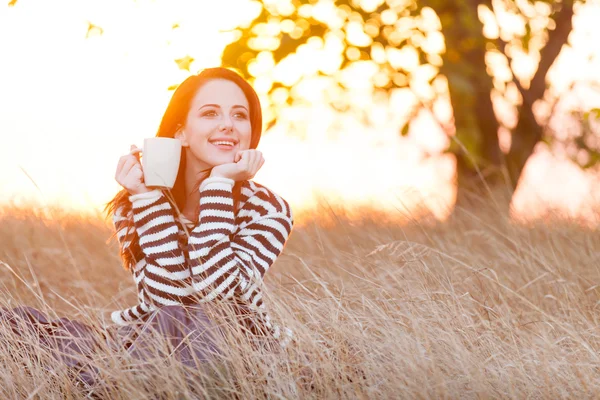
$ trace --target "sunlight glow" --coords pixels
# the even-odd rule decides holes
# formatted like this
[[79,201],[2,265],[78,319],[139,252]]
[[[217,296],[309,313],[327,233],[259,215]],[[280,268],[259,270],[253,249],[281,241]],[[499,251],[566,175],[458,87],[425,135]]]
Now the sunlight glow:
[[[172,93],[166,89],[199,69],[220,64],[221,50],[235,38],[231,29],[257,16],[261,8],[256,1],[230,0],[214,2],[174,1],[75,1],[53,2],[30,0],[0,10],[0,52],[4,61],[0,82],[0,189],[0,202],[37,199],[83,210],[100,210],[119,188],[113,176],[118,158],[133,144],[140,145],[144,137],[153,136]],[[445,81],[437,77],[432,88],[428,84],[440,65],[436,54],[445,46],[434,11],[424,8],[421,18],[429,28],[426,36],[415,37],[431,55],[436,65],[420,65],[418,53],[412,46],[389,49],[377,48],[372,55],[375,61],[361,61],[339,74],[342,81],[353,90],[348,96],[317,73],[338,73],[345,49],[342,37],[333,33],[313,39],[275,66],[271,53],[261,53],[250,69],[262,99],[276,81],[289,85],[300,82],[291,92],[304,103],[280,110],[285,121],[264,134],[259,147],[267,161],[255,179],[286,197],[295,208],[314,207],[317,194],[325,195],[329,201],[345,205],[372,204],[387,210],[414,210],[425,204],[439,218],[444,220],[455,197],[453,183],[455,158],[444,153],[450,140],[426,111],[419,114],[405,138],[398,132],[415,105],[415,92],[424,100],[443,95],[433,106],[437,116],[446,125],[451,121]],[[528,214],[541,202],[589,216],[589,206],[581,203],[591,192],[595,179],[561,160],[549,156],[542,150],[527,165],[524,188],[517,193],[513,206],[517,214]],[[570,40],[572,47],[564,50],[549,75],[559,94],[575,79],[592,80],[599,69],[600,42],[589,39],[599,34],[600,5],[590,5],[584,13],[579,13]],[[393,92],[389,108],[373,97],[372,81],[385,86],[386,78],[378,75],[376,62],[383,62],[387,56],[394,66],[411,72],[390,78],[400,85],[410,81],[412,92],[401,89]],[[331,1],[323,1],[303,7],[300,13],[342,28],[343,19]],[[327,105],[345,95],[364,110],[364,115],[348,115],[338,120]],[[486,35],[491,37],[520,31],[521,20],[503,15],[499,26],[486,26]],[[532,59],[515,51],[513,65],[521,81],[531,78]],[[298,28],[289,20],[280,26],[266,23],[262,28],[273,36],[260,46],[272,48],[279,28],[291,32]],[[349,23],[349,41],[359,46],[372,41],[361,25]],[[492,53],[487,63],[503,73],[504,83],[512,79],[507,67]],[[384,22],[404,27],[418,22],[404,16],[398,20],[389,13]],[[573,186],[565,197],[563,186],[550,177],[564,176]],[[283,16],[290,12],[290,2],[272,2]],[[178,67],[174,60],[190,56],[189,71]],[[278,89],[276,99],[284,105],[290,91]],[[371,8],[381,1],[362,1],[363,7]],[[509,83],[506,96],[518,97]],[[363,118],[372,123],[369,128],[358,122]],[[97,27],[86,38],[90,23]],[[490,15],[479,9],[483,20]],[[502,144],[505,149],[508,142],[504,134]]]

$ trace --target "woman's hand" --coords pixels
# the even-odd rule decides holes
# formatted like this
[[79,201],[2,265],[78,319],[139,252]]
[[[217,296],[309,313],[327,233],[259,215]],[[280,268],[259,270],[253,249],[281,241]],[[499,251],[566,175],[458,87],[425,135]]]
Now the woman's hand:
[[143,173],[140,161],[139,160],[139,153],[141,150],[134,145],[131,145],[131,150],[129,154],[122,156],[119,160],[115,175],[115,180],[132,195],[149,192],[149,188],[145,186],[143,178]]
[[234,162],[220,165],[213,168],[210,177],[222,177],[232,179],[235,181],[242,181],[252,179],[265,162],[264,157],[260,151],[253,149],[243,150],[237,152],[234,158]]

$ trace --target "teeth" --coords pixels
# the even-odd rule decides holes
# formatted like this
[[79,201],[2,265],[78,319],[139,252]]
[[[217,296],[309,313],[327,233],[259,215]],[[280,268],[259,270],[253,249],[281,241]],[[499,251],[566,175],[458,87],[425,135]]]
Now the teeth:
[[233,142],[221,141],[217,141],[213,142],[210,142],[216,145],[222,144],[232,146],[234,146],[234,143]]

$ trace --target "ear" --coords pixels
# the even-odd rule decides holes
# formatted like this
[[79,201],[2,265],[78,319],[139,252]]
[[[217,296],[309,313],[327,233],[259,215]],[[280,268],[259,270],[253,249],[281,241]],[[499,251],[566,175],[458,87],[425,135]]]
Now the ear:
[[185,132],[181,129],[179,129],[174,136],[175,138],[180,140],[182,145],[182,147],[189,147],[189,144],[186,137]]

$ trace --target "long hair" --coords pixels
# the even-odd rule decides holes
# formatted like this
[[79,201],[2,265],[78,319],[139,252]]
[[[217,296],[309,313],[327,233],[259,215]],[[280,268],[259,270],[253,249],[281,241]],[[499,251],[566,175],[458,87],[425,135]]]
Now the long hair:
[[[255,91],[249,83],[234,71],[221,67],[205,69],[196,75],[189,76],[177,87],[165,111],[155,137],[166,137],[173,138],[179,129],[185,125],[192,99],[202,86],[213,79],[224,79],[235,83],[243,92],[249,104],[249,115],[251,126],[251,138],[250,149],[256,149],[260,140],[262,131],[262,113],[259,99]],[[170,191],[169,201],[178,210],[184,210],[186,198],[185,182],[186,160],[186,152],[182,149],[179,170],[173,187]],[[106,205],[104,210],[108,218],[119,209],[122,216],[126,216],[131,210],[130,194],[123,188]],[[122,250],[120,254],[124,267],[128,270],[141,256],[141,250],[135,245],[133,249]],[[233,189],[234,211],[237,215],[238,204],[241,194],[241,189],[243,182],[235,182]],[[130,221],[126,233],[131,227],[132,221]],[[206,176],[211,175],[209,170]]]

